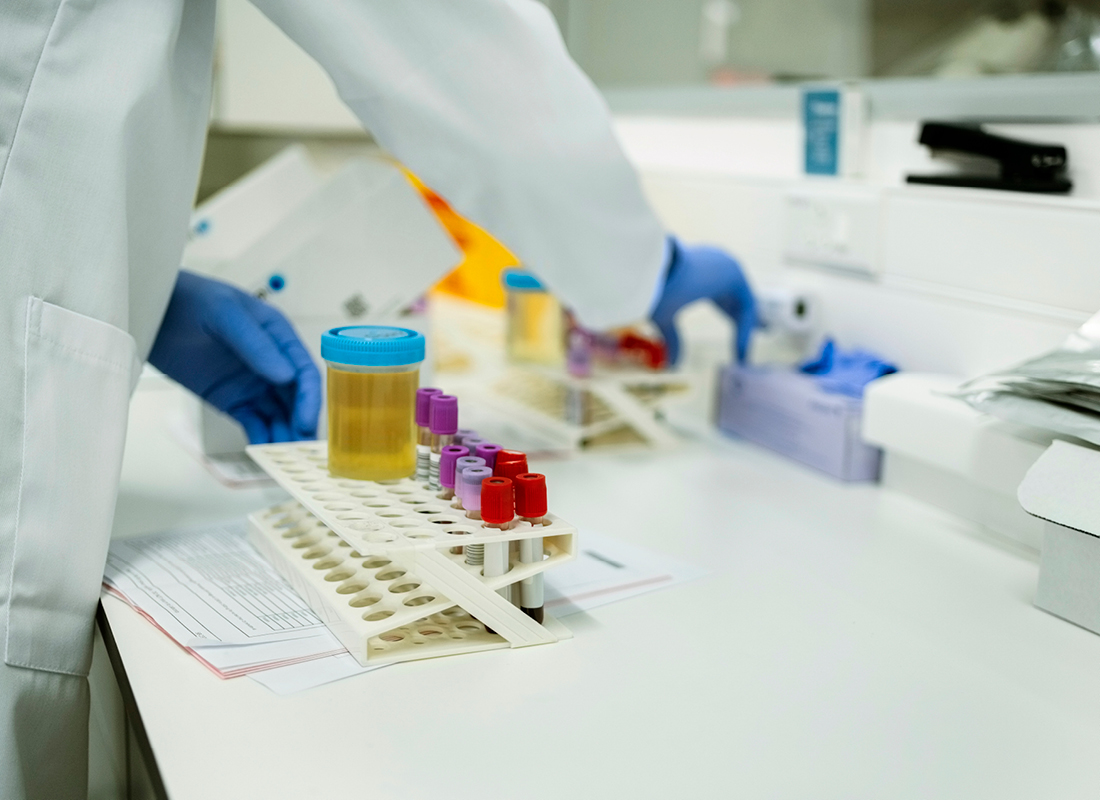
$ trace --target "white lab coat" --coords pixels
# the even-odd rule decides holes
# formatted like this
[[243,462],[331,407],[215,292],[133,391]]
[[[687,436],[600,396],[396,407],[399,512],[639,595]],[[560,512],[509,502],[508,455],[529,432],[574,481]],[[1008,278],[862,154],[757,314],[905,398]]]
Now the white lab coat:
[[[130,393],[155,335],[173,285],[201,159],[210,90],[215,0],[21,0],[0,3],[0,644],[0,797],[59,800],[84,794],[91,627],[114,509]],[[605,105],[565,52],[548,12],[532,0],[255,0],[259,7],[328,69],[343,97],[379,140],[462,212],[500,237],[593,327],[635,319],[646,311],[662,266],[663,234],[612,134]]]

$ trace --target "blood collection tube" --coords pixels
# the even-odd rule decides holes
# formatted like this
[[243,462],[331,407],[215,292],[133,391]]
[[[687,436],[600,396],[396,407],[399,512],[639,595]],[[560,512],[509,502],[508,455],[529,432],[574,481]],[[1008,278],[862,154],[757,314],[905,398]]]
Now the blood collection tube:
[[448,445],[442,449],[440,460],[440,484],[442,488],[441,499],[448,500],[455,497],[455,470],[458,459],[468,456],[469,452],[467,448],[457,445]]
[[[509,478],[488,477],[483,480],[481,490],[481,515],[484,527],[505,530],[510,527],[514,516],[515,505],[513,483]],[[510,541],[484,543],[483,568],[483,575],[487,578],[504,575],[510,570]],[[512,585],[506,585],[497,590],[504,599],[512,600]]]
[[566,370],[570,376],[578,378],[586,378],[592,375],[592,353],[593,347],[592,338],[579,328],[573,328],[569,333],[567,339]]
[[489,443],[483,443],[476,446],[474,453],[477,457],[484,458],[487,466],[493,469],[496,459],[497,453],[504,449],[500,445]]
[[467,447],[472,453],[476,451],[476,447],[482,444],[489,443],[487,439],[482,438],[478,436],[469,436],[463,438],[462,445]]
[[[520,519],[536,526],[544,525],[547,511],[547,500],[545,476],[535,473],[526,473],[517,476],[513,481],[515,492],[515,510]],[[543,574],[539,573],[523,579],[519,584],[521,610],[540,624],[544,621],[544,591]],[[542,536],[519,540],[519,562],[524,563],[540,563],[543,557],[543,541]]]
[[[592,370],[592,349],[590,337],[580,329],[574,328],[568,335],[568,344],[566,362],[567,372],[572,378],[581,379],[590,377]],[[583,386],[571,381],[566,384],[565,402],[564,404],[566,421],[575,425],[584,425],[589,422],[590,392]]]
[[525,458],[521,460],[498,462],[494,470],[494,477],[502,477],[514,480],[516,476],[529,472],[529,468]]
[[495,463],[499,463],[511,461],[526,460],[526,454],[520,451],[505,449],[498,452],[497,459]]
[[444,394],[441,389],[428,387],[416,389],[415,412],[415,421],[417,428],[416,455],[416,470],[415,479],[419,482],[427,482],[429,478],[429,470],[431,446],[431,432],[429,427],[430,417],[430,400],[432,396]]
[[452,444],[453,437],[457,430],[458,414],[458,402],[455,396],[440,394],[430,396],[429,417],[429,426],[431,433],[431,447],[429,467],[429,488],[438,491],[441,487],[439,481],[439,464],[442,448]]
[[461,509],[466,509],[464,502],[466,494],[466,489],[464,485],[461,481],[461,474],[465,469],[473,467],[485,467],[484,459],[477,458],[472,456],[464,456],[457,459],[455,463],[455,495],[457,502],[454,506]]
[[[481,484],[487,478],[492,477],[492,472],[488,467],[469,467],[461,471],[459,478],[461,482],[463,503],[466,510],[466,516],[472,520],[481,520]],[[465,560],[468,565],[483,565],[485,544],[472,544],[465,546]]]
[[464,439],[468,438],[478,437],[477,431],[470,429],[459,429],[455,435],[454,443],[458,445],[465,445]]

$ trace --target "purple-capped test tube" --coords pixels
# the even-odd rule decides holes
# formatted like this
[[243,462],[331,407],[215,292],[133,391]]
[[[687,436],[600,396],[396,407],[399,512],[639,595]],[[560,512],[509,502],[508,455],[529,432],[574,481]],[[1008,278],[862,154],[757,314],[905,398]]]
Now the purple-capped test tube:
[[440,457],[440,482],[442,489],[442,499],[450,499],[454,497],[455,482],[456,474],[455,470],[457,459],[469,456],[469,450],[465,447],[457,445],[448,445],[442,449]]
[[422,387],[416,390],[415,399],[415,423],[417,427],[416,462],[416,480],[420,482],[427,482],[429,478],[431,445],[430,416],[430,401],[432,396],[444,394],[441,389],[429,387]]
[[475,452],[478,445],[489,443],[488,440],[480,437],[475,436],[473,437],[467,437],[463,440],[462,444],[468,448],[471,452]]
[[478,437],[477,431],[472,429],[459,429],[456,433],[454,439],[454,443],[458,445],[464,445],[467,438],[474,438]]
[[440,394],[431,396],[429,402],[429,426],[431,434],[431,448],[429,466],[429,489],[438,491],[441,487],[439,481],[439,460],[443,447],[453,444],[453,437],[458,429],[458,399],[451,395]]
[[492,477],[492,469],[484,466],[464,468],[460,474],[464,495],[464,507],[467,512],[467,517],[480,520],[481,496],[482,482],[487,478]]
[[461,475],[463,471],[469,468],[484,467],[485,463],[483,459],[472,456],[467,456],[456,459],[455,466],[455,493],[458,497],[460,502],[465,509],[465,502],[464,487],[461,481]]
[[475,452],[476,457],[483,458],[486,465],[491,469],[495,467],[495,461],[498,452],[503,449],[500,445],[492,443],[485,443],[476,445]]
[[454,494],[459,496],[459,503],[464,509],[466,499],[465,494],[465,490],[462,484],[462,471],[470,469],[474,467],[484,467],[485,463],[485,459],[477,458],[473,456],[466,456],[454,462]]
[[[481,500],[482,484],[485,479],[492,477],[492,468],[482,466],[480,467],[470,467],[462,470],[459,476],[462,485],[463,497],[463,505],[466,510],[466,516],[473,520],[481,520]],[[484,564],[484,556],[485,544],[470,544],[464,546],[465,562],[470,565],[480,566]]]

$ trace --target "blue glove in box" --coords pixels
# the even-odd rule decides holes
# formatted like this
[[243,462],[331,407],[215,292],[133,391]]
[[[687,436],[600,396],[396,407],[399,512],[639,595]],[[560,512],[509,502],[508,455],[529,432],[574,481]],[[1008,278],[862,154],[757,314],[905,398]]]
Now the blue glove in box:
[[749,440],[822,471],[843,481],[877,481],[880,472],[881,450],[865,443],[861,436],[862,398],[823,389],[821,377],[795,371],[788,367],[748,366],[731,366],[724,369],[721,375],[717,426],[724,432]]

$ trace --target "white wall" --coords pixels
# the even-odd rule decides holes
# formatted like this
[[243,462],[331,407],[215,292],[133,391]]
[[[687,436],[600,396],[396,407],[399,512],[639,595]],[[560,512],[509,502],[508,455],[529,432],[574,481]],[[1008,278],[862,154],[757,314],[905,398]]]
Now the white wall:
[[221,0],[218,5],[218,39],[212,121],[225,129],[244,130],[343,133],[362,131],[362,126],[354,115],[340,99],[331,80],[318,63],[246,0]]
[[[213,121],[224,129],[340,133],[362,130],[357,120],[338,97],[332,82],[318,64],[246,0],[220,0],[218,10],[218,50]],[[603,86],[696,84],[706,82],[708,67],[700,57],[700,25],[703,0],[547,0],[563,27],[563,35],[574,57],[597,83]],[[745,73],[851,77],[866,74],[870,58],[870,14],[867,0],[738,0],[739,21],[729,29],[727,66]]]
[[[551,0],[546,4],[555,12],[572,55],[595,82],[602,86],[648,86],[706,82],[708,67],[700,57],[701,12],[706,0]],[[868,0],[736,0],[736,22],[729,27],[726,65],[743,74],[819,77],[857,77],[867,74],[870,66],[871,16]]]
[[[716,242],[739,256],[756,284],[785,284],[814,290],[821,299],[823,331],[839,336],[842,344],[874,347],[907,369],[970,376],[1008,365],[1055,346],[1100,305],[1100,126],[1013,125],[993,128],[1008,134],[1067,143],[1078,189],[1072,197],[1043,197],[1014,193],[908,186],[902,182],[906,172],[930,171],[935,166],[916,141],[917,123],[882,122],[871,125],[864,180],[849,187],[878,197],[879,217],[873,232],[876,242],[873,275],[858,277],[818,268],[794,265],[784,258],[784,207],[787,196],[810,191],[819,194],[848,186],[799,176],[801,138],[796,122],[781,120],[630,119],[618,120],[619,131],[628,153],[640,168],[648,196],[670,229],[688,240]],[[696,311],[698,329],[723,339],[726,331]]]

